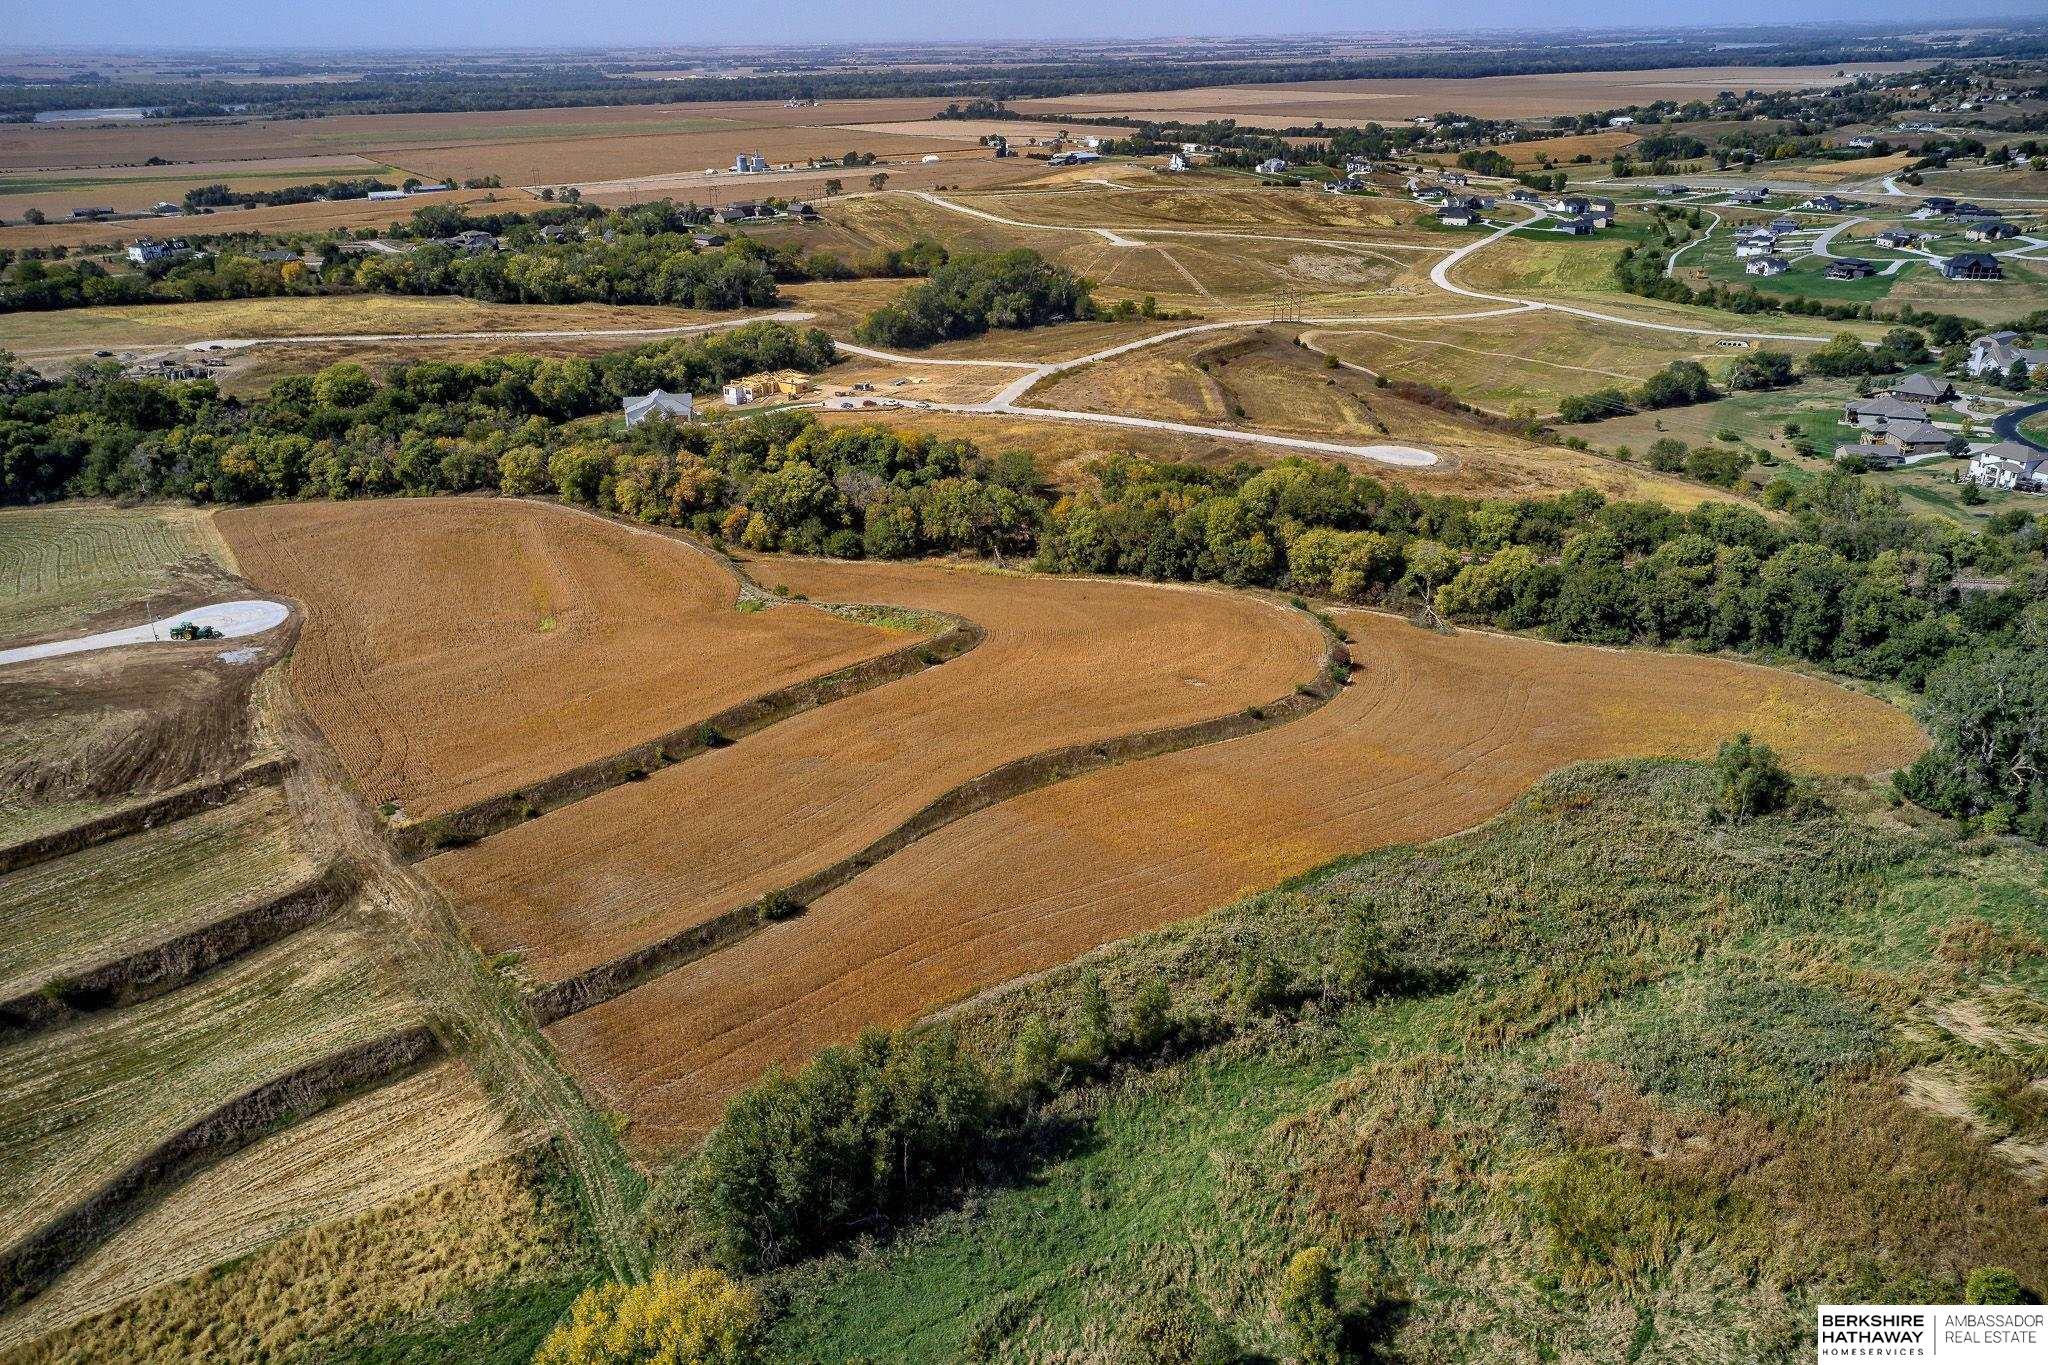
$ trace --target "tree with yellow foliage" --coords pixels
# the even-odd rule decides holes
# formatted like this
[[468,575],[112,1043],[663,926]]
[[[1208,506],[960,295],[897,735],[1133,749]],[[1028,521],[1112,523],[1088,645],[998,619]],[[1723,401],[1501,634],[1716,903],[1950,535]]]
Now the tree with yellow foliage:
[[712,1269],[697,1269],[678,1274],[659,1269],[642,1284],[609,1283],[587,1290],[572,1306],[569,1317],[549,1334],[534,1357],[534,1365],[750,1365],[763,1359],[764,1307],[758,1294]]

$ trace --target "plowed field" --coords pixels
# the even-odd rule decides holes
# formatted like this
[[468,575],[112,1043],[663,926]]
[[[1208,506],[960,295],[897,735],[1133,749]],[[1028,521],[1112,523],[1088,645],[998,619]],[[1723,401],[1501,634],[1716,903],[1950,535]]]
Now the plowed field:
[[527,972],[555,981],[705,921],[854,853],[951,788],[1011,760],[1059,747],[1218,716],[1282,696],[1314,674],[1323,649],[1320,635],[1303,615],[1237,594],[1120,582],[1000,575],[916,565],[770,560],[755,565],[758,576],[822,600],[887,603],[966,616],[986,629],[985,641],[961,658],[790,719],[735,744],[581,802],[422,864],[449,895],[485,952],[522,949]]
[[610,1104],[634,1116],[636,1143],[655,1146],[702,1132],[734,1092],[773,1066],[792,1064],[866,1026],[898,1023],[971,991],[1068,960],[1099,944],[1202,911],[1350,851],[1443,836],[1494,815],[1544,773],[1579,759],[1635,755],[1706,756],[1727,735],[1748,729],[1803,768],[1848,774],[1890,767],[1916,754],[1923,741],[1904,714],[1865,696],[1782,671],[1706,659],[1562,646],[1469,632],[1447,638],[1369,613],[1348,613],[1359,670],[1339,700],[1299,721],[1260,734],[1105,770],[1011,800],[939,831],[815,903],[808,912],[556,1025],[550,1033]]
[[754,696],[898,647],[903,637],[798,606],[739,613],[735,579],[711,557],[669,539],[555,507],[485,498],[263,507],[223,512],[218,519],[246,575],[265,589],[298,599],[309,617],[291,665],[294,687],[370,803],[393,801],[410,817],[423,818],[620,751]]

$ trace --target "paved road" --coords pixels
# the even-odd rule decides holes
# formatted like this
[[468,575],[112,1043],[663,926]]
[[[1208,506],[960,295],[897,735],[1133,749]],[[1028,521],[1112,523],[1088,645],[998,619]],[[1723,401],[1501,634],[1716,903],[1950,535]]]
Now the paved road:
[[218,629],[225,640],[264,633],[284,623],[290,612],[280,603],[264,600],[240,600],[200,607],[148,624],[0,651],[0,665],[62,656],[122,646],[171,640],[170,629],[184,622]]
[[2014,441],[2037,450],[2048,451],[2048,446],[2021,434],[2019,428],[2021,423],[2038,414],[2048,411],[2048,402],[2042,402],[2009,411],[1993,419],[1991,424],[1993,432],[1999,439]]

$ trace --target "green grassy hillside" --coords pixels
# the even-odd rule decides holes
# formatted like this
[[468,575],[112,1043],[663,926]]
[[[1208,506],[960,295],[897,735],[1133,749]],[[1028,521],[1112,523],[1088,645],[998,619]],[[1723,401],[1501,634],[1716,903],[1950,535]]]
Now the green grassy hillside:
[[1243,1353],[1292,1354],[1273,1301],[1284,1265],[1302,1247],[1331,1247],[1355,1345],[1403,1360],[1806,1360],[1813,1302],[1957,1300],[1975,1268],[2006,1265],[2037,1292],[2048,1287],[2048,1228],[2037,1183],[2048,1127],[2048,903],[2039,853],[1904,827],[1868,793],[1831,793],[1858,810],[1716,822],[1709,773],[1688,764],[1625,764],[1583,768],[1548,782],[1483,831],[1435,846],[1378,853],[1112,951],[955,1017],[962,1042],[1006,1075],[1015,1039],[1033,1015],[1072,1039],[1091,975],[1103,983],[1119,1033],[1143,982],[1167,980],[1181,1043],[1043,1101],[945,1212],[768,1277],[779,1359],[1197,1359],[1192,1343],[1225,1335]]

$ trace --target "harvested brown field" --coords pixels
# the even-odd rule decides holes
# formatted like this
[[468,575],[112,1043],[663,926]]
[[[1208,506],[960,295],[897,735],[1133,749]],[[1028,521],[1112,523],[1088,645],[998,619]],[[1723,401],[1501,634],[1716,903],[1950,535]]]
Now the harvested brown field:
[[674,539],[546,504],[467,498],[284,506],[224,511],[217,520],[247,575],[266,590],[298,599],[308,616],[291,668],[294,688],[370,803],[393,802],[410,818],[422,818],[502,793],[693,723],[740,701],[896,648],[903,638],[800,606],[741,613],[737,581],[713,557]]
[[[668,169],[577,183],[587,200],[609,206],[667,198],[713,206],[768,196],[817,202],[828,198],[828,181],[837,181],[850,196],[867,195],[869,176],[886,173],[890,189],[948,189],[984,187],[1033,179],[1042,173],[1042,163],[1016,158],[996,159],[984,149],[970,145],[945,146],[926,141],[914,146],[896,146],[873,167],[778,170],[745,175],[705,174],[702,166],[684,170]],[[941,160],[929,164],[921,161],[923,154],[939,155]]]
[[773,1066],[792,1064],[871,1025],[893,1025],[993,984],[1067,961],[1099,944],[1200,912],[1351,851],[1444,836],[1493,816],[1544,773],[1579,760],[1622,755],[1705,755],[1734,731],[1752,731],[1803,769],[1848,774],[1893,767],[1917,753],[1923,741],[1906,715],[1868,697],[1792,673],[1718,660],[1558,645],[1475,632],[1441,636],[1374,613],[1343,612],[1359,668],[1338,700],[1301,720],[1259,734],[1108,769],[1018,797],[940,830],[814,903],[808,912],[555,1025],[549,1032],[607,1104],[632,1116],[634,1145],[652,1149],[702,1133],[734,1093]]
[[[1010,107],[1020,115],[1098,113],[1199,122],[1207,118],[1234,118],[1241,124],[1266,127],[1306,125],[1320,120],[1332,126],[1394,121],[1455,110],[1480,117],[1519,118],[1591,112],[1616,106],[1670,100],[1712,99],[1721,90],[1781,91],[1838,85],[1846,79],[1840,66],[1799,67],[1699,67],[1617,72],[1554,73],[1473,78],[1414,78],[1337,80],[1283,85],[1218,86],[1163,92],[1127,92],[1017,100]],[[1855,71],[1914,70],[1929,63],[1858,63]]]
[[[19,249],[40,246],[110,246],[172,231],[193,238],[224,234],[305,232],[323,234],[336,229],[382,228],[409,219],[413,206],[401,202],[360,199],[234,209],[163,221],[157,220],[52,222],[41,226],[17,225],[0,228],[0,247]],[[500,206],[497,211],[520,212],[539,203],[532,195],[517,189],[448,191],[423,202]]]
[[[1597,161],[1607,161],[1617,152],[1626,150],[1642,139],[1643,133],[1634,129],[1614,129],[1588,133],[1495,144],[1483,149],[1498,152],[1506,157],[1518,168],[1540,165],[1545,162],[1569,163],[1579,156],[1588,156]],[[1431,158],[1450,164],[1451,157]]]
[[554,982],[717,917],[854,854],[951,788],[1014,759],[1061,747],[1223,715],[1283,696],[1315,674],[1323,642],[1306,617],[1243,595],[1124,582],[1019,576],[914,564],[865,564],[776,558],[751,565],[758,576],[821,600],[882,603],[964,616],[986,629],[984,642],[961,658],[792,718],[744,740],[424,862],[487,954],[519,950],[527,975]]
[[[519,1144],[465,1067],[448,1061],[343,1104],[237,1153],[182,1185],[21,1310],[0,1319],[0,1361],[106,1360],[123,1354],[165,1359],[180,1352],[177,1332],[211,1321],[240,1339],[218,1349],[274,1349],[429,1300],[429,1288],[416,1280],[437,1268],[414,1258],[422,1247],[460,1283],[475,1283],[549,1255],[562,1230],[551,1226],[509,1158]],[[215,1276],[201,1273],[228,1261],[240,1264]]]
[[20,870],[0,880],[0,1000],[12,999],[93,965],[118,959],[209,924],[238,908],[276,894],[312,869],[297,845],[281,789],[265,786],[234,802],[167,825]]
[[[76,207],[104,207],[120,212],[148,211],[160,202],[181,203],[187,191],[220,183],[235,191],[266,191],[336,179],[380,178],[394,185],[404,178],[376,158],[342,156],[203,163],[174,167],[118,168],[0,173],[0,218],[17,219],[31,206],[54,218],[67,215]],[[198,220],[167,216],[161,229],[175,231]]]
[[[582,184],[713,168],[728,172],[739,152],[756,152],[774,166],[837,158],[849,150],[874,155],[885,161],[917,159],[947,146],[929,137],[853,131],[834,127],[765,127],[740,123],[700,127],[709,121],[687,120],[674,131],[625,127],[593,136],[564,136],[561,128],[549,128],[535,141],[457,138],[430,144],[421,139],[380,144],[367,154],[402,162],[410,171],[454,179],[498,174],[508,185]],[[763,177],[729,176],[744,188]],[[976,140],[961,136],[950,145],[970,149]],[[827,172],[845,178],[861,178],[867,171]]]
[[[0,316],[0,344],[20,357],[45,363],[101,349],[146,354],[213,340],[370,336],[442,336],[465,332],[638,331],[732,321],[732,314],[644,305],[572,304],[491,304],[453,296],[426,297],[370,294],[153,305],[128,305]],[[548,348],[546,339],[504,336],[485,343],[503,352]],[[607,342],[615,346],[644,345],[664,339],[658,335],[618,335]],[[220,357],[237,364],[249,357],[247,352],[230,352]],[[273,353],[281,348],[258,348],[248,350]]]
[[360,930],[330,925],[310,928],[171,994],[0,1050],[0,1248],[19,1245],[165,1139],[249,1090],[339,1052],[418,1023],[422,1008],[397,985],[385,962],[391,946]]

